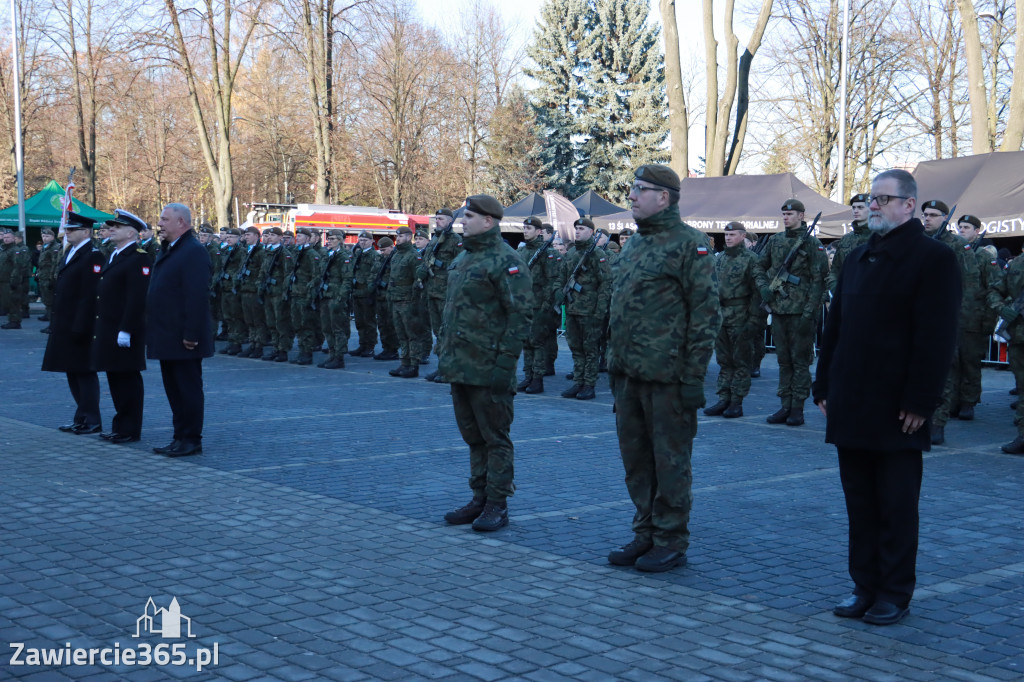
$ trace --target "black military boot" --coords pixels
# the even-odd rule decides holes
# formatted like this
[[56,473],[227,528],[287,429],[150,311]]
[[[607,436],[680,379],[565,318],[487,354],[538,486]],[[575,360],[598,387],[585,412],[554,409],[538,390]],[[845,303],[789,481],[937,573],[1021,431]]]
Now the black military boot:
[[944,443],[944,426],[940,425],[932,424],[930,428],[930,440],[932,445],[940,445]]
[[374,360],[383,361],[390,361],[399,359],[398,353],[396,351],[392,351],[382,350],[382,352],[372,356]]
[[644,540],[634,539],[633,541],[624,546],[609,553],[608,558],[608,562],[613,565],[620,566],[633,566],[638,558],[645,554],[653,548],[653,544],[651,540]]
[[554,376],[555,374],[554,364],[553,363],[549,363],[546,367],[545,371],[544,376]]
[[10,322],[0,325],[0,329],[11,330],[17,329],[21,329],[22,327],[20,322]]
[[561,393],[561,397],[566,398],[576,398],[579,393],[582,389],[582,385],[574,384],[565,390]]
[[574,376],[575,378],[574,372],[570,372],[565,375],[566,380],[574,380]]
[[388,371],[389,376],[400,377],[404,369],[405,365],[401,365]]
[[737,398],[732,401],[722,414],[723,418],[737,418],[743,416],[742,398]]
[[1011,402],[1010,407],[1011,410],[1016,410],[1019,404],[1019,400],[1015,400]]
[[593,400],[596,396],[595,387],[590,385],[584,385],[578,393],[577,392],[576,398],[579,400]]
[[280,351],[275,354],[274,361],[277,362],[288,362],[288,352]]
[[231,342],[224,351],[227,355],[235,356],[239,355],[242,351],[241,345],[235,342]]
[[433,382],[435,378],[438,374],[438,373],[435,369],[435,371],[428,373],[424,378],[426,381]]
[[526,374],[523,380],[516,385],[516,390],[520,392],[524,391],[532,382],[532,377],[530,374]]
[[261,360],[271,362],[275,361],[277,357],[277,353],[275,349],[271,349],[264,354],[261,358]]
[[527,394],[539,394],[544,392],[544,386],[542,377],[534,377],[531,382],[523,391]]
[[790,414],[790,409],[787,403],[783,403],[782,408],[765,419],[770,424],[781,424],[786,422]]
[[312,365],[313,361],[312,354],[311,353],[307,354],[300,354],[297,359],[295,364],[305,366]]
[[472,500],[467,504],[459,508],[445,514],[444,518],[446,522],[452,525],[462,525],[472,523],[483,511],[486,505],[486,498],[483,496],[474,496]]
[[1019,395],[1019,389],[1016,387],[1012,388],[1014,389],[1010,389],[1009,394],[1014,396]]
[[959,408],[958,419],[963,420],[969,421],[974,419],[974,405],[966,403],[962,403]]
[[1019,455],[1024,455],[1024,435],[1018,435],[1013,441],[1005,445],[1001,446],[1002,451],[1008,454]]
[[720,416],[726,411],[730,404],[729,400],[725,399],[722,399],[713,405],[708,407],[703,410],[704,415],[709,417]]
[[789,416],[785,420],[786,425],[791,426],[799,426],[804,425],[805,421],[804,416],[804,405],[803,401],[797,401],[792,405]]
[[344,358],[341,356],[335,356],[330,358],[327,362],[323,364],[323,368],[328,369],[343,369],[345,366]]
[[415,378],[419,376],[419,363],[414,365],[408,365],[403,368],[401,372],[397,375],[401,378]]
[[488,500],[482,512],[472,523],[473,530],[486,532],[495,531],[509,524],[506,500],[496,501],[493,502]]
[[442,384],[449,383],[447,379],[439,372],[438,372],[432,381],[436,383]]

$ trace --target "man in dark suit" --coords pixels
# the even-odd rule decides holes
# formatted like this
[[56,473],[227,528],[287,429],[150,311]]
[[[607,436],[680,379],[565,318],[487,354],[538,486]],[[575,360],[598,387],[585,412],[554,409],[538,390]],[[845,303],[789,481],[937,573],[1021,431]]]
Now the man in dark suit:
[[147,358],[160,361],[163,383],[173,417],[174,434],[172,442],[167,446],[153,448],[154,452],[172,457],[194,455],[202,452],[201,444],[204,415],[204,398],[202,376],[202,359],[213,356],[214,350],[209,292],[211,265],[209,254],[192,233],[190,209],[182,204],[170,203],[163,209],[158,223],[163,237],[163,244],[153,266],[147,302]]
[[115,218],[106,222],[114,249],[101,270],[96,297],[96,318],[92,351],[95,370],[106,372],[111,397],[116,411],[109,433],[100,433],[99,437],[117,445],[140,440],[144,399],[144,386],[141,373],[145,368],[145,310],[152,260],[138,242],[139,232],[147,223],[130,213],[116,209]]
[[72,423],[58,427],[62,431],[77,435],[98,433],[102,430],[99,403],[99,381],[91,357],[96,291],[103,263],[103,256],[93,245],[91,239],[94,220],[70,211],[65,231],[68,249],[58,263],[51,314],[50,331],[42,365],[42,371],[61,372],[66,374],[69,387],[77,407]]
[[956,341],[961,289],[960,271],[952,249],[926,236],[921,222],[915,218],[917,187],[914,178],[904,170],[888,170],[875,177],[868,205],[870,240],[846,256],[825,327],[813,390],[814,401],[826,416],[826,441],[837,446],[840,476],[849,518],[849,572],[854,584],[853,595],[833,608],[836,616],[858,618],[875,625],[895,624],[907,614],[916,582],[916,558],[918,543],[918,505],[923,470],[922,451],[930,449],[930,417],[940,404]]

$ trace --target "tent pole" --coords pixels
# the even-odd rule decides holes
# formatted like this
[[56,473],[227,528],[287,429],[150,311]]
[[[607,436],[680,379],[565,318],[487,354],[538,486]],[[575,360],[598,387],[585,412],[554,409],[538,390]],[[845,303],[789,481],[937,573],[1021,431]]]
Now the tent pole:
[[849,14],[850,0],[844,0],[844,5],[841,53],[840,100],[840,115],[838,179],[838,193],[837,202],[846,203],[845,172],[846,160],[847,114],[847,84],[849,25]]
[[21,84],[18,39],[19,32],[16,0],[11,0],[12,48],[12,64],[14,91],[15,162],[17,178],[18,210],[19,231],[27,241],[25,206],[24,179],[24,162],[22,142],[21,104],[20,90]]

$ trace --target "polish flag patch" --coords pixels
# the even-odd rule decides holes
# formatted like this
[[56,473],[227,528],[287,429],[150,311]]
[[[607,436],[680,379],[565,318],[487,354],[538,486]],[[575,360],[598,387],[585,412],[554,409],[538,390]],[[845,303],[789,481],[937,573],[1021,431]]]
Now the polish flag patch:
[[816,250],[823,251],[825,250],[825,247],[823,245],[819,245]]
[[150,268],[147,266],[143,266],[142,269],[142,274],[147,277],[150,273]]
[[101,272],[102,266],[97,264],[98,265],[93,265],[93,272],[97,274]]
[[696,250],[697,254],[702,256],[707,255],[708,255],[708,250],[706,246],[700,245],[702,246],[697,246]]
[[511,275],[516,275],[520,273],[519,269],[516,265],[512,267],[508,268],[508,273]]

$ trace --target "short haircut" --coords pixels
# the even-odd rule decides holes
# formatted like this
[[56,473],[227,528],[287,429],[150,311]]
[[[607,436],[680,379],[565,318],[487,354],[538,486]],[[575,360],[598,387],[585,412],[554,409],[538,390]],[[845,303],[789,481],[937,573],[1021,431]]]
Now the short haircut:
[[878,174],[874,179],[874,182],[887,179],[893,179],[897,181],[900,194],[909,198],[917,199],[917,183],[913,176],[907,171],[900,169],[892,169]]
[[170,203],[165,206],[165,208],[170,208],[174,210],[176,214],[183,218],[187,225],[191,225],[191,211],[186,205],[179,203]]
[[554,230],[554,228],[551,224],[545,223],[542,226],[542,230],[547,234],[553,234]]
[[670,205],[675,205],[679,203],[680,197],[680,192],[676,190],[667,189],[669,195],[670,201]]

